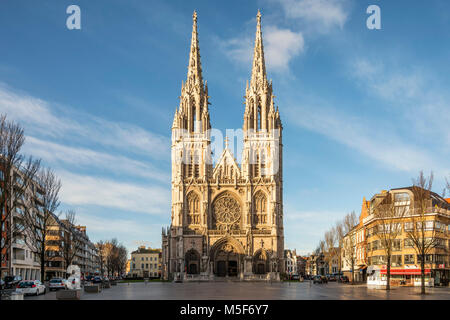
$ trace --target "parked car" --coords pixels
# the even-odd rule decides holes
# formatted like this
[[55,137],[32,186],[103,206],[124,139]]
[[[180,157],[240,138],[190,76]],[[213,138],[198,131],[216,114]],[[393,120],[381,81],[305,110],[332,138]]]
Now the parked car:
[[344,283],[348,283],[349,282],[349,278],[346,276],[341,276],[338,278],[338,282]]
[[49,289],[50,291],[55,290],[64,289],[67,287],[66,284],[66,280],[62,278],[52,278],[49,282]]
[[29,280],[27,281],[22,281],[17,285],[16,292],[21,293],[25,295],[34,295],[45,294],[46,292],[46,288],[44,284],[41,281],[37,280]]
[[329,275],[328,277],[328,281],[336,281],[336,276],[332,275]]
[[100,276],[96,276],[93,278],[93,282],[94,284],[98,283],[102,283],[102,278]]
[[321,284],[324,283],[322,276],[316,275],[318,276],[314,276],[313,278],[313,282],[314,284],[317,283]]
[[299,280],[300,279],[299,275],[292,275],[291,278],[291,280]]
[[13,288],[17,286],[22,280],[22,277],[20,276],[6,276],[4,279],[5,284],[5,288]]
[[85,281],[89,281],[89,282],[93,281],[94,277],[95,276],[89,275],[85,277]]

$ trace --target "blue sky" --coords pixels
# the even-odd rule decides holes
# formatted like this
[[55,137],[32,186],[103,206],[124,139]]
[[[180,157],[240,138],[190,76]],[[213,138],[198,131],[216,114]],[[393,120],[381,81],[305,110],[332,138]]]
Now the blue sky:
[[[342,0],[180,1],[45,1],[5,0],[0,3],[0,111],[23,125],[28,136],[24,151],[43,159],[44,164],[53,167],[63,181],[61,210],[72,208],[77,211],[78,222],[86,225],[89,236],[94,241],[116,237],[131,250],[141,244],[159,248],[161,227],[170,224],[170,129],[181,86],[186,77],[193,9],[197,10],[203,73],[209,85],[211,124],[221,130],[242,128],[245,82],[250,76],[257,10],[261,9],[266,62],[283,123],[285,246],[304,254],[314,250],[324,231],[351,210],[359,212],[363,196],[369,198],[379,190],[410,185],[421,169],[435,174],[435,191],[441,193],[444,186],[444,178],[450,176],[450,63],[450,3],[445,0],[422,1]],[[375,3],[381,7],[382,30],[366,29],[366,7]],[[66,7],[75,3],[81,7],[81,30],[67,30],[66,25]]]

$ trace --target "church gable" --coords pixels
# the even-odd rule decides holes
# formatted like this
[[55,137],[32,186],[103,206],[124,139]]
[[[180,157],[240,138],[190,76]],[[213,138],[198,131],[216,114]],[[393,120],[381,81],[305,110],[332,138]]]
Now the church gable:
[[225,148],[220,159],[219,160],[213,171],[213,178],[216,179],[217,177],[222,178],[229,178],[240,177],[241,173],[240,169],[230,150],[227,148]]

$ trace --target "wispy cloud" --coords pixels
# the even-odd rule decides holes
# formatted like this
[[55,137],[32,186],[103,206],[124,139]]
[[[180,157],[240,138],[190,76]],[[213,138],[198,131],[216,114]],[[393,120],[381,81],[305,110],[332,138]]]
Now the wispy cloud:
[[136,177],[152,179],[164,183],[170,182],[170,175],[151,164],[131,159],[127,157],[94,151],[90,149],[77,147],[72,147],[28,136],[24,148],[25,152],[39,158],[43,159],[46,163],[63,167],[69,166],[73,169],[84,168],[94,168],[103,171],[108,170],[109,172],[120,173],[124,175],[132,175]]
[[285,16],[290,19],[297,19],[304,20],[310,27],[314,27],[315,31],[322,33],[328,32],[334,28],[340,28],[342,29],[348,18],[348,12],[347,8],[348,2],[347,0],[272,0],[270,1],[278,3],[282,6]]
[[[288,117],[291,121],[300,126],[323,135],[356,150],[374,160],[378,163],[386,165],[388,169],[415,172],[424,168],[435,168],[439,170],[444,170],[441,165],[428,150],[414,145],[398,136],[393,131],[384,131],[384,125],[380,123],[372,123],[366,119],[356,116],[343,113],[324,105],[316,104],[310,105],[296,105],[287,109]],[[299,114],[303,115],[301,117],[295,116]]]
[[31,96],[25,93],[13,90],[4,84],[0,84],[0,112],[7,113],[9,118],[17,120],[26,125],[28,134],[50,137],[56,139],[86,139],[92,143],[96,143],[106,146],[118,148],[135,153],[140,153],[155,158],[161,158],[169,155],[170,140],[166,137],[145,130],[137,126],[127,123],[113,122],[98,118],[91,115],[78,112],[69,107],[62,107]]
[[[284,29],[269,25],[263,29],[264,37],[264,41],[263,39],[266,66],[269,71],[276,72],[287,72],[289,69],[289,62],[304,51],[304,39],[301,32],[295,32],[288,29]],[[250,64],[253,58],[254,37],[250,36],[250,32],[246,37],[238,37],[220,41],[220,44],[224,49],[229,58],[239,63]]]
[[[170,158],[168,138],[152,133],[133,125],[108,121],[85,114],[81,115],[68,107],[62,108],[48,102],[11,89],[5,85],[0,85],[0,113],[6,113],[9,119],[13,119],[23,124],[27,136],[24,152],[43,159],[45,164],[53,167],[62,181],[61,198],[63,203],[71,205],[93,205],[151,214],[168,213],[170,200],[168,188],[154,185],[167,184],[170,179],[170,174],[159,166],[158,160],[164,160],[164,165]],[[137,153],[141,155],[142,160],[134,160],[129,156]],[[89,148],[80,146],[87,143]],[[113,176],[117,181],[110,180]]]
[[140,185],[128,183],[118,182],[105,178],[100,178],[92,176],[74,174],[66,171],[57,171],[58,175],[61,179],[63,187],[61,191],[61,198],[63,202],[72,205],[96,205],[109,208],[114,208],[134,212],[138,212],[150,214],[167,214],[170,210],[170,190],[167,188],[156,187],[152,185]]

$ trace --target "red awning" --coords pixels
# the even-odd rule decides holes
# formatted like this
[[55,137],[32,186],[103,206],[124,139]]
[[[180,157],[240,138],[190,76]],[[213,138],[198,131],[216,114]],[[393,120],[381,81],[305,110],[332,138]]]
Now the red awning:
[[[391,275],[421,275],[421,269],[391,269],[390,271]],[[381,274],[387,274],[387,269],[382,269],[380,270]],[[431,269],[425,269],[425,274],[427,274],[431,273]]]

